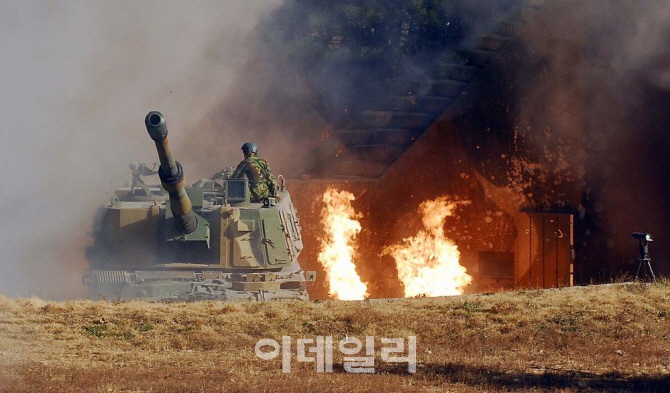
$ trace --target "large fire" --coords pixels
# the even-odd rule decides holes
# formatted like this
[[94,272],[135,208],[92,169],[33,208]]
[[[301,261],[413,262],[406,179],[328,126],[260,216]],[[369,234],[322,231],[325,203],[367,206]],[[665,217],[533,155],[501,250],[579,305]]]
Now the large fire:
[[325,269],[330,288],[329,294],[336,299],[345,300],[363,300],[367,294],[367,285],[362,282],[356,271],[356,267],[353,261],[355,253],[354,242],[362,227],[357,219],[360,216],[355,213],[351,203],[355,198],[352,193],[345,191],[339,191],[329,188],[323,195],[324,207],[321,214],[324,227],[325,235],[321,242],[321,250],[318,259]]
[[425,228],[412,237],[404,239],[402,244],[394,245],[386,248],[385,253],[389,254],[395,259],[399,278],[403,285],[405,297],[428,296],[428,297],[457,295],[463,293],[463,288],[471,282],[472,278],[459,263],[460,254],[455,243],[444,235],[444,222],[447,216],[452,216],[457,206],[467,202],[453,202],[444,196],[435,200],[423,202],[420,206],[423,224]]

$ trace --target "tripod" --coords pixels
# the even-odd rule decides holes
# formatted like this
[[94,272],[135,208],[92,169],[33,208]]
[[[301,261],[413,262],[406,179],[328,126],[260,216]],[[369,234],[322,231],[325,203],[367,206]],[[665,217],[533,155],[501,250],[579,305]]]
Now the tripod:
[[644,258],[642,259],[638,259],[638,265],[635,277],[635,280],[637,280],[641,269],[643,270],[643,273],[646,278],[648,276],[647,269],[655,284],[656,282],[656,278],[650,263],[651,259],[649,258]]
[[651,259],[649,256],[649,246],[648,242],[652,240],[650,236],[646,236],[643,238],[638,238],[639,241],[640,257],[638,260],[638,265],[637,270],[635,276],[635,280],[638,280],[639,274],[642,268],[644,275],[645,278],[650,274],[655,284],[656,283],[656,279],[655,275],[651,266]]

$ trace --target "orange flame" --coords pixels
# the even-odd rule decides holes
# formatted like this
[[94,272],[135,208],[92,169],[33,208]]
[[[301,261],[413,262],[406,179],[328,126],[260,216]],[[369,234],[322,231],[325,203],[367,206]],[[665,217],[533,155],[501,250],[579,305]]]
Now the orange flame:
[[395,245],[385,248],[384,253],[389,254],[395,259],[399,278],[403,285],[405,297],[428,296],[428,297],[457,295],[463,293],[463,288],[471,282],[472,278],[459,263],[460,254],[455,243],[444,235],[444,222],[447,216],[452,216],[457,206],[470,203],[465,201],[455,202],[450,201],[446,195],[435,200],[423,202],[420,206],[423,215],[422,219],[425,230],[421,230],[417,235],[404,239],[402,244]]
[[322,222],[324,226],[325,235],[321,242],[321,251],[318,256],[318,260],[323,266],[326,272],[326,277],[329,282],[330,288],[329,293],[333,298],[343,300],[363,300],[367,295],[367,285],[362,282],[356,271],[356,267],[353,261],[355,253],[354,240],[361,230],[361,226],[358,220],[361,214],[356,214],[351,204],[355,198],[352,193],[345,191],[339,191],[329,188],[323,195],[323,201],[325,205],[321,212]]

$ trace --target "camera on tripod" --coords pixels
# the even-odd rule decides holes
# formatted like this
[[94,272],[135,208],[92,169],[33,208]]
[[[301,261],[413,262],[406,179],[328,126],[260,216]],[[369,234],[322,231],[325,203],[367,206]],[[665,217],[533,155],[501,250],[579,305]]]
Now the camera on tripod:
[[644,232],[633,232],[632,235],[633,238],[642,239],[648,241],[653,241],[651,234]]
[[651,264],[651,259],[649,255],[649,242],[653,241],[651,234],[646,232],[633,232],[631,237],[638,239],[639,245],[639,250],[640,256],[638,260],[638,265],[635,277],[636,281],[638,279],[641,268],[645,276],[650,275],[655,283],[656,282],[656,278],[652,269]]

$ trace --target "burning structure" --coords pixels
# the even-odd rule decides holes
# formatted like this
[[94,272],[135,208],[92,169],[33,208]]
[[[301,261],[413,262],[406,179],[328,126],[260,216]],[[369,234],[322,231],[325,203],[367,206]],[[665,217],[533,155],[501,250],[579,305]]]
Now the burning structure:
[[[579,209],[579,170],[564,157],[575,141],[562,139],[559,148],[538,158],[531,156],[519,124],[511,126],[500,120],[509,110],[508,101],[499,95],[509,93],[494,85],[507,65],[505,55],[519,29],[541,11],[540,2],[524,2],[477,40],[473,48],[437,58],[422,77],[404,83],[353,115],[343,128],[325,135],[337,139],[328,158],[321,160],[320,181],[298,182],[291,184],[303,217],[318,214],[314,200],[332,200],[333,190],[323,190],[328,186],[345,190],[351,201],[356,196],[360,222],[348,235],[350,240],[359,231],[356,273],[352,268],[352,253],[346,253],[348,277],[353,277],[352,289],[365,281],[371,297],[399,297],[455,295],[467,291],[495,290],[517,287],[531,288],[573,285],[574,279],[574,215]],[[318,239],[306,240],[306,254],[317,253]],[[333,264],[325,262],[326,271],[333,278]],[[334,292],[331,279],[330,296],[346,299]],[[305,231],[320,234],[320,227]],[[325,254],[320,251],[318,260],[324,262]],[[551,139],[552,130],[546,129],[545,135]],[[339,223],[341,231],[351,226]],[[304,221],[316,221],[315,216]],[[340,250],[350,250],[350,244]]]
[[[447,194],[471,202],[446,218],[443,231],[458,247],[460,263],[474,279],[467,290],[475,291],[517,287],[553,287],[593,281],[607,281],[625,272],[634,273],[634,252],[628,234],[641,226],[662,234],[657,217],[636,203],[641,177],[648,179],[646,196],[654,200],[663,193],[652,173],[642,168],[658,166],[661,161],[648,142],[643,142],[640,149],[630,150],[635,141],[656,141],[658,147],[669,145],[651,119],[663,120],[662,111],[653,109],[663,100],[653,53],[640,53],[624,45],[616,47],[606,31],[614,15],[598,15],[597,6],[572,3],[569,9],[551,2],[520,2],[485,32],[470,40],[472,47],[463,45],[423,64],[420,70],[358,107],[347,105],[343,124],[331,123],[319,157],[319,166],[310,172],[311,180],[292,183],[300,199],[298,206],[305,217],[320,215],[319,199],[328,186],[354,193],[354,209],[362,214],[356,267],[372,298],[405,295],[394,257],[383,250],[424,230],[419,205]],[[320,228],[312,228],[315,239],[306,241],[306,255],[318,255]],[[634,26],[648,19],[641,10],[631,13]],[[616,30],[617,42],[628,42],[624,31]],[[650,105],[629,105],[632,96]],[[640,32],[663,31],[664,26],[656,26]],[[664,270],[665,259],[660,258],[655,269]],[[630,53],[630,58],[615,57],[617,51]],[[653,204],[664,217],[663,203]],[[657,132],[640,130],[640,123]]]
[[[397,56],[399,64],[411,57],[415,67],[405,65],[380,88],[356,90],[365,98],[340,108],[342,121],[327,119],[316,164],[308,173],[310,181],[297,181],[291,185],[300,199],[298,206],[308,222],[319,218],[321,196],[328,186],[354,193],[353,207],[360,213],[359,255],[354,261],[371,297],[404,296],[404,290],[394,257],[383,250],[416,236],[424,228],[419,206],[447,194],[470,202],[445,219],[444,233],[458,248],[460,263],[473,278],[469,291],[519,287],[550,287],[592,282],[606,282],[623,274],[634,275],[636,253],[629,234],[643,227],[659,239],[668,231],[663,225],[668,215],[665,153],[670,145],[664,126],[667,122],[667,43],[659,41],[670,29],[670,25],[655,16],[670,14],[668,5],[659,3],[645,9],[608,2],[515,1],[494,12],[497,19],[473,12],[487,26],[472,29],[472,20],[455,18],[441,21],[441,51],[424,50],[424,56],[408,54],[403,42],[418,42],[417,14],[401,19],[397,52],[392,48],[379,49]],[[657,242],[654,271],[668,273],[668,242]],[[320,227],[308,231],[315,239],[306,239],[306,255],[318,255]],[[469,26],[467,37],[449,41],[456,36],[454,26]],[[345,36],[328,53],[333,56],[353,39]],[[457,1],[442,1],[441,5],[463,4]],[[358,49],[350,43],[347,50]]]
[[[281,170],[296,179],[288,186],[303,219],[305,268],[319,270],[329,283],[311,290],[316,297],[356,298],[434,295],[517,287],[555,287],[607,276],[623,260],[604,257],[621,250],[613,235],[621,231],[601,217],[607,199],[605,183],[624,191],[623,185],[598,178],[605,150],[599,143],[607,138],[593,131],[617,118],[599,94],[606,87],[613,102],[617,95],[612,82],[604,83],[597,64],[615,64],[606,51],[592,51],[585,42],[606,43],[608,19],[589,24],[593,11],[590,6],[571,3],[573,13],[565,12],[559,2],[509,1],[502,8],[485,12],[457,9],[472,2],[434,0],[418,11],[407,1],[369,5],[381,9],[379,18],[367,18],[364,7],[344,1],[323,12],[315,1],[302,4],[289,0],[281,10],[299,13],[341,13],[347,22],[328,29],[318,24],[319,18],[296,18],[279,12],[274,15],[285,36],[274,35],[271,28],[261,38],[273,44],[249,66],[249,74],[230,108],[217,115],[235,128],[244,128],[254,140],[256,131],[263,130],[261,145],[271,145],[283,122],[295,127],[302,144],[295,149],[296,138],[286,138],[294,148],[285,149],[277,142],[273,152],[290,152],[289,167]],[[413,283],[416,276],[454,282],[436,290]],[[442,254],[435,249],[445,249],[448,280],[442,272]],[[408,252],[402,245],[429,252],[427,256]],[[289,20],[317,21],[315,26],[285,22]],[[210,146],[197,139],[208,135],[197,134],[188,143]],[[353,58],[359,60],[355,66],[345,66]],[[279,153],[269,161],[282,161]],[[436,11],[453,6],[443,15]],[[281,46],[282,38],[292,45]],[[360,40],[352,44],[352,34]]]
[[[565,283],[566,266],[550,264],[571,254],[570,238],[575,249],[574,281],[606,280],[620,272],[635,272],[635,251],[629,234],[640,229],[654,234],[654,270],[658,275],[670,273],[667,194],[668,108],[668,2],[651,2],[642,8],[629,2],[503,0],[499,1],[433,0],[354,1],[284,0],[254,5],[232,12],[226,7],[201,6],[195,13],[165,9],[164,16],[173,22],[159,26],[145,24],[136,10],[116,4],[102,7],[39,9],[12,6],[6,16],[23,22],[6,25],[12,52],[8,66],[15,74],[9,90],[26,92],[6,113],[23,136],[3,155],[26,170],[8,172],[13,184],[40,184],[40,213],[58,200],[59,206],[45,222],[41,214],[19,214],[22,193],[6,194],[5,265],[11,269],[2,283],[3,293],[26,295],[28,291],[73,296],[81,291],[70,270],[84,271],[83,249],[89,240],[80,229],[90,227],[90,212],[103,201],[96,199],[118,172],[100,176],[124,157],[148,156],[135,125],[142,111],[161,106],[181,120],[180,157],[191,173],[207,177],[238,152],[236,138],[256,141],[274,168],[298,181],[293,184],[306,236],[304,260],[319,270],[322,198],[327,186],[351,192],[361,228],[356,240],[359,256],[352,260],[370,296],[403,296],[395,259],[383,250],[424,230],[419,205],[447,194],[470,202],[445,219],[444,234],[458,246],[460,263],[473,278],[471,289],[493,276],[492,286],[514,285],[514,266],[533,266],[519,235],[524,233],[529,248],[542,250],[542,282]],[[27,49],[41,44],[48,35],[52,51],[35,63]],[[34,148],[29,135],[54,138],[49,154]],[[20,108],[38,108],[42,120],[26,125]],[[89,118],[105,125],[106,132],[88,133]],[[532,244],[541,237],[540,229],[554,238],[554,245]],[[54,178],[70,182],[68,187],[51,187]],[[195,28],[170,29],[169,40],[163,29],[175,25]],[[35,75],[53,75],[34,85]],[[85,182],[89,192],[71,192]],[[175,58],[177,52],[179,62],[146,60]],[[83,22],[92,34],[80,35]],[[327,286],[316,292],[327,297]],[[69,233],[67,240],[52,233]],[[572,221],[574,236],[566,235]],[[121,143],[119,151],[106,147]],[[38,241],[20,243],[27,236]]]

